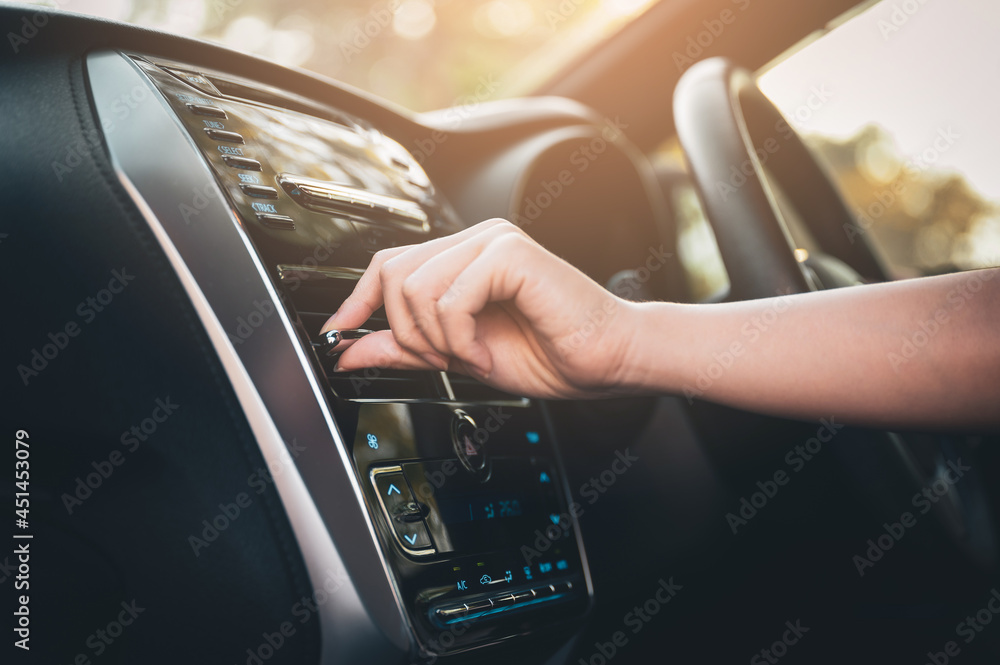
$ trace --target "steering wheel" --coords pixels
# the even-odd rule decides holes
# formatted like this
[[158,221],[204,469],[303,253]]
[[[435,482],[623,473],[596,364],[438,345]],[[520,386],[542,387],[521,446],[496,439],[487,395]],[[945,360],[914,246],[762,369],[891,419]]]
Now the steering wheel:
[[[791,126],[757,86],[751,73],[722,58],[712,58],[695,64],[681,77],[674,94],[675,127],[707,219],[713,229],[731,283],[730,300],[753,299],[890,279],[864,231],[855,220],[829,176]],[[950,468],[968,462],[974,455],[961,438],[855,430],[837,443],[838,456],[883,517],[897,518],[911,506],[909,497],[946,477]],[[932,511],[938,523],[963,555],[987,571],[995,568],[998,561],[997,539],[985,488],[979,474],[972,470],[958,483],[951,483]],[[768,177],[777,181],[823,252],[804,263],[795,259],[794,246]]]

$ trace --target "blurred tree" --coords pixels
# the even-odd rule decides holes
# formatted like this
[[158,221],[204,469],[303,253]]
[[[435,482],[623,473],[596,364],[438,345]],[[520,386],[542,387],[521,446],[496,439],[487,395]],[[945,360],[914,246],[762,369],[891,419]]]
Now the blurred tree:
[[919,161],[900,154],[888,133],[876,126],[868,126],[845,142],[815,135],[808,138],[809,144],[829,167],[845,198],[864,228],[871,232],[892,268],[900,275],[927,274],[995,265],[1000,261],[1000,248],[995,227],[1000,214],[1000,205],[986,199],[972,188],[960,173],[941,171]]

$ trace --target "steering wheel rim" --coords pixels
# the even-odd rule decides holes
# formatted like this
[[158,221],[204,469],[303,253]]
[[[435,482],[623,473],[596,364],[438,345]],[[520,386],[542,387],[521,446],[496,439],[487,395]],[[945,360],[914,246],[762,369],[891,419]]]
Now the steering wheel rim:
[[730,299],[745,300],[813,290],[815,283],[794,256],[795,247],[764,170],[765,162],[781,180],[795,182],[786,192],[794,205],[816,222],[811,228],[826,253],[851,267],[863,281],[885,281],[888,273],[829,177],[797,134],[757,86],[751,73],[723,58],[713,58],[694,64],[679,81],[674,96],[674,116],[678,137],[689,164],[692,178],[710,222],[716,230],[717,242],[731,280]]
[[[863,282],[888,281],[888,272],[826,171],[772,103],[757,86],[752,74],[723,58],[713,58],[694,64],[679,81],[674,95],[674,115],[677,134],[707,218],[713,229],[730,281],[729,300],[747,300]],[[900,515],[899,496],[928,487],[956,461],[956,447],[969,455],[970,449],[945,437],[916,435],[905,437],[889,432],[861,431],[839,448],[839,457],[852,477],[866,488],[869,500],[883,516]],[[967,558],[985,571],[1000,567],[1000,542],[991,517],[985,485],[975,470],[962,487],[962,496],[951,492],[932,512],[947,536]],[[807,224],[824,253],[849,269],[828,274],[827,284],[820,284],[793,255],[795,247],[765,172],[765,162]]]

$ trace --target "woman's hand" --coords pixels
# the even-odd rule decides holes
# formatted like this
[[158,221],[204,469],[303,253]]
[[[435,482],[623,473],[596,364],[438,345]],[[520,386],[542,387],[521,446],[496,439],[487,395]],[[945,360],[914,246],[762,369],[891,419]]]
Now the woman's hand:
[[323,330],[358,328],[384,303],[391,331],[380,331],[358,340],[341,355],[337,370],[371,368],[459,370],[512,394],[546,398],[593,397],[612,394],[626,371],[636,306],[613,295],[572,266],[547,251],[515,225],[495,218],[450,236],[415,245],[377,252],[352,294],[324,326]]

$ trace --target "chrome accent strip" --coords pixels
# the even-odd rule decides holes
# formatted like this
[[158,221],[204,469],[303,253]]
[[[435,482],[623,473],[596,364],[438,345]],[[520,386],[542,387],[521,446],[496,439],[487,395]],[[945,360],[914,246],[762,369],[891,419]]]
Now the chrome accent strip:
[[301,281],[314,280],[345,280],[357,282],[366,270],[346,267],[309,266],[289,264],[278,264],[277,268],[279,277],[283,281],[297,278]]
[[455,401],[455,395],[451,384],[446,372],[441,371],[443,372],[439,372],[440,379],[447,395],[449,400],[453,402]]
[[438,404],[451,407],[464,406],[470,407],[487,406],[504,406],[514,408],[527,408],[531,403],[528,398],[522,398],[518,400],[488,400],[472,402],[466,401],[453,401],[442,398],[340,398],[344,401],[363,404],[367,403],[378,404],[396,403],[407,404]]
[[278,175],[278,182],[290,195],[294,201],[305,208],[327,212],[361,212],[374,211],[388,216],[387,222],[401,225],[412,230],[428,233],[430,228],[428,215],[420,205],[412,201],[391,196],[376,194],[338,184],[290,174],[283,173]]
[[[196,145],[160,92],[136,64],[118,52],[102,51],[88,54],[86,64],[98,122],[102,126],[114,172],[146,220],[178,276],[219,358],[268,464],[283,464],[290,472],[274,475],[275,486],[287,513],[314,589],[325,588],[330,575],[338,586],[319,610],[323,665],[364,662],[400,662],[414,650],[413,633],[388,567],[345,445],[306,354],[248,237]],[[245,336],[226,328],[224,321],[233,322],[252,311],[260,312],[264,322]],[[195,191],[209,201],[193,220],[182,215],[181,208]],[[134,99],[137,88],[151,91],[146,101],[125,108],[120,99]]]

